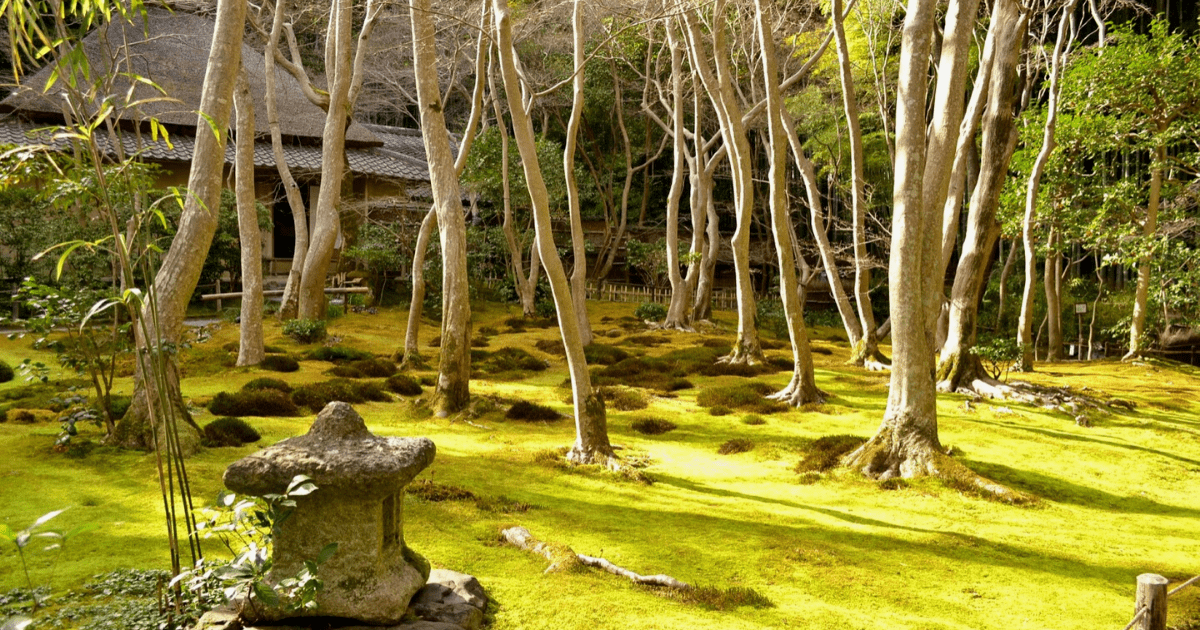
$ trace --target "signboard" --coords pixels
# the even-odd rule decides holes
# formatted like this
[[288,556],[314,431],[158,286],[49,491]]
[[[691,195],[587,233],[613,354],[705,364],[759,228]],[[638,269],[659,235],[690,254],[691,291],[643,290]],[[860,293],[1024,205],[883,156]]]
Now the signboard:
[[1082,314],[1087,313],[1088,309],[1088,305],[1085,303],[1076,303],[1075,306],[1075,312],[1078,314]]

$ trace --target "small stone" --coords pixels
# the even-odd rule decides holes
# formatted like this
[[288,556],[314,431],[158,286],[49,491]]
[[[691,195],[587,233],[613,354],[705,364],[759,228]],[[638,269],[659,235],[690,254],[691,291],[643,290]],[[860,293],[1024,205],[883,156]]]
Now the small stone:
[[486,607],[488,600],[485,590],[474,576],[446,569],[431,570],[427,585],[431,586],[437,585],[448,589],[463,602],[482,610]]
[[241,630],[242,626],[237,614],[231,610],[223,609],[216,609],[203,614],[191,630]]

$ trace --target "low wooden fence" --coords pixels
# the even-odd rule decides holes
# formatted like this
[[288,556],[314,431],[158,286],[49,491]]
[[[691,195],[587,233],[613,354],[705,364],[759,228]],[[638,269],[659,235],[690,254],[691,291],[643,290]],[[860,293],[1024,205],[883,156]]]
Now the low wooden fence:
[[[638,285],[606,282],[599,286],[588,284],[586,292],[587,299],[624,303],[642,303],[651,302],[665,304],[670,302],[672,292],[670,288],[660,288]],[[712,308],[716,310],[735,310],[737,306],[737,298],[735,290],[724,288],[715,288],[712,292]]]
[[1169,580],[1161,575],[1153,574],[1142,574],[1137,577],[1137,586],[1135,604],[1135,616],[1123,630],[1167,630],[1168,599],[1172,596],[1200,581],[1200,576],[1193,577],[1174,589],[1168,591]]

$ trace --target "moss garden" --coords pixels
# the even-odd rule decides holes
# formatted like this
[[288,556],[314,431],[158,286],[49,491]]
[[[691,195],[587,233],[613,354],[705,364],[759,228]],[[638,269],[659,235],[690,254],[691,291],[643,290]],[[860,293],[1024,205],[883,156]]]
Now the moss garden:
[[[812,328],[818,385],[831,395],[825,405],[793,409],[765,402],[760,393],[783,387],[790,377],[787,349],[768,350],[766,366],[743,374],[713,369],[711,361],[733,342],[734,314],[717,312],[716,328],[702,334],[640,330],[625,324],[635,305],[589,304],[599,344],[588,350],[594,377],[607,399],[609,432],[621,458],[638,466],[636,476],[565,465],[553,455],[575,439],[558,329],[522,325],[516,308],[482,303],[472,307],[476,337],[484,327],[490,340],[474,362],[472,411],[440,420],[426,410],[435,368],[398,373],[391,361],[406,313],[401,309],[348,315],[329,322],[327,344],[301,345],[282,335],[278,322],[267,322],[272,365],[233,369],[238,328],[224,323],[182,352],[183,391],[208,445],[188,461],[193,492],[199,505],[214,501],[225,466],[242,456],[305,431],[326,400],[352,400],[372,431],[383,436],[428,436],[438,446],[435,463],[411,484],[404,506],[406,542],[434,563],[478,576],[496,602],[487,619],[494,629],[696,628],[917,629],[1121,629],[1133,615],[1135,576],[1155,572],[1178,582],[1200,571],[1200,369],[1159,361],[1038,364],[1032,382],[1092,389],[1136,403],[1134,409],[1100,417],[1084,428],[1061,411],[941,394],[938,409],[941,441],[966,467],[1033,498],[1023,506],[1006,504],[930,479],[874,481],[837,466],[838,456],[875,433],[886,403],[888,375],[845,366],[850,350],[835,329]],[[169,563],[153,454],[104,447],[100,428],[82,422],[70,449],[53,448],[60,430],[51,398],[75,382],[75,375],[52,370],[50,385],[27,385],[21,376],[0,385],[0,523],[17,532],[50,511],[67,508],[53,523],[63,529],[93,525],[60,550],[26,547],[30,581],[49,592],[43,627],[151,627],[156,574]],[[703,588],[678,598],[589,568],[545,574],[546,560],[499,542],[501,528],[523,525],[538,538],[645,573],[663,573]],[[14,545],[0,547],[0,615],[20,610],[26,578]],[[1188,589],[1171,599],[1171,628],[1200,629],[1200,589]],[[17,366],[27,356],[53,365],[54,355],[33,351],[20,339],[0,341],[0,361]],[[420,332],[425,363],[436,367],[437,323],[426,321]],[[132,381],[124,376],[117,393],[129,395]],[[205,552],[223,553],[212,541]]]

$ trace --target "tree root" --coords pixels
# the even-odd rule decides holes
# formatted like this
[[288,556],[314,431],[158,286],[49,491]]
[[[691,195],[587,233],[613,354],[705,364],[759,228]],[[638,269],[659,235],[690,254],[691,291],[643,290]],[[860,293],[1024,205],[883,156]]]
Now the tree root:
[[688,324],[680,320],[667,320],[661,323],[651,323],[648,327],[649,330],[670,330],[688,333],[696,333],[697,330]]
[[749,366],[761,364],[764,360],[764,355],[757,334],[747,339],[739,338],[735,343],[729,355],[718,358],[717,362],[722,364],[739,365],[749,365]]
[[635,584],[662,587],[680,590],[691,590],[693,586],[666,575],[642,575],[616,565],[605,559],[576,553],[567,546],[537,541],[525,527],[513,527],[500,531],[504,541],[526,551],[543,556],[551,563],[544,572],[549,573],[575,569],[580,566],[592,567],[629,579]]
[[873,438],[843,458],[842,465],[859,471],[866,476],[882,481],[894,478],[934,477],[941,480],[950,487],[1009,504],[1026,504],[1034,500],[1030,497],[979,475],[941,450],[940,446],[921,439],[893,440],[896,433],[882,428]]
[[805,386],[800,378],[794,376],[784,389],[765,397],[769,400],[778,401],[797,408],[807,404],[824,404],[830,395],[811,384]]
[[[960,385],[954,392],[972,397],[974,399],[1008,400],[1036,406],[1046,409],[1059,411],[1068,415],[1080,426],[1091,426],[1096,415],[1111,415],[1115,409],[1133,411],[1136,407],[1135,403],[1123,399],[1090,394],[1067,387],[1056,387],[1037,385],[1026,382],[1004,383],[989,377],[979,375]],[[947,391],[940,382],[939,391]]]

